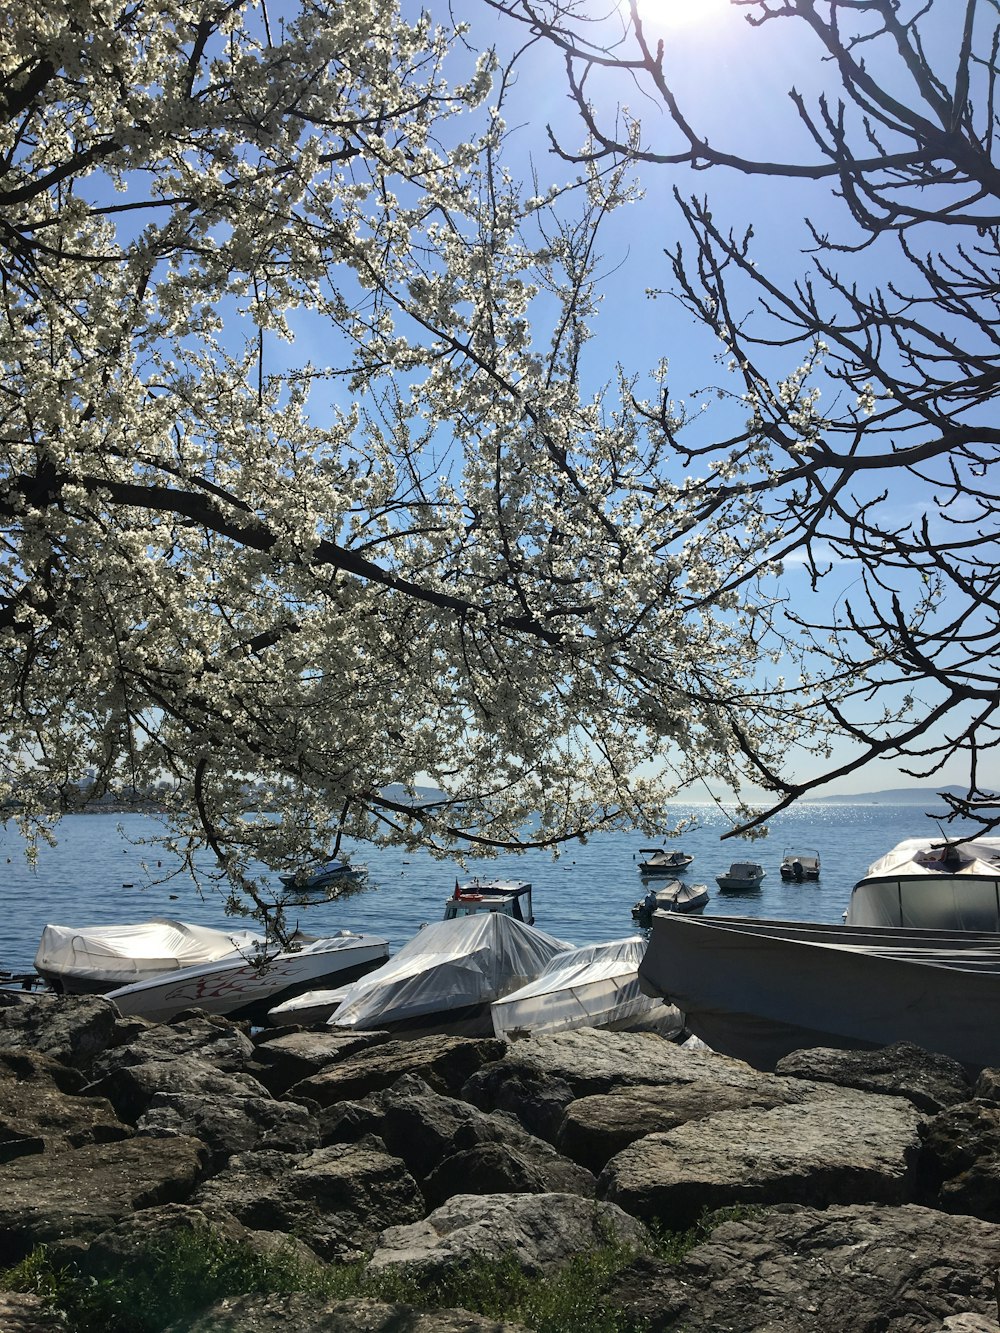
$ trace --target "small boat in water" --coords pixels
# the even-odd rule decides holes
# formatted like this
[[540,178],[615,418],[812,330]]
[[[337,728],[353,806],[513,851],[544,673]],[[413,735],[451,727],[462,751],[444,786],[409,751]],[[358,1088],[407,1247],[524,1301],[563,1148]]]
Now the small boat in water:
[[58,992],[99,994],[127,984],[254,951],[264,945],[264,935],[249,930],[223,930],[165,918],[156,918],[140,923],[77,927],[47,923],[42,932],[34,961],[35,970],[50,987]]
[[536,978],[554,956],[574,947],[502,912],[484,912],[426,925],[390,961],[346,988],[328,1024],[333,1031],[388,1029],[405,1033],[438,1032],[467,1035],[490,1035],[493,1030],[490,1007],[494,1001]]
[[279,876],[281,883],[290,891],[300,894],[309,894],[322,893],[339,885],[358,882],[367,876],[367,868],[359,866],[355,867],[341,860],[333,859],[313,871],[301,869],[293,873]]
[[637,936],[586,946],[555,955],[534,981],[494,1002],[491,1009],[494,1034],[501,1038],[528,1033],[549,1033],[587,1027],[617,1030],[652,1027],[663,1036],[682,1031],[684,1015],[658,997],[645,996],[639,987],[638,968],[646,945],[643,936]]
[[974,837],[968,840],[918,837],[902,841],[872,865],[854,887],[844,918],[847,925],[887,926],[1000,932],[1000,838]]
[[276,950],[274,946],[257,948],[212,962],[186,968],[106,992],[106,998],[112,1001],[123,1015],[135,1015],[164,1023],[181,1011],[194,1008],[231,1018],[261,1021],[272,1007],[306,990],[343,985],[375,969],[389,957],[389,942],[380,936],[343,930],[333,936],[320,938],[298,937],[288,949]]
[[684,1012],[687,1029],[713,1049],[767,1070],[791,1051],[813,1047],[873,1049],[904,1040],[956,1059],[971,1070],[1000,1065],[1000,933],[850,926],[731,917],[686,917],[661,912],[653,917],[651,937],[639,968],[640,985],[646,993],[667,999]]
[[484,912],[499,912],[530,925],[534,924],[532,905],[532,885],[528,882],[500,880],[483,880],[475,879],[463,885],[456,880],[454,893],[446,900],[443,919],[448,920]]
[[760,888],[766,873],[763,867],[757,863],[743,862],[733,862],[726,873],[715,878],[720,889],[724,891],[750,891]]
[[672,850],[665,848],[642,848],[638,854],[646,859],[640,861],[638,867],[640,875],[646,877],[665,875],[674,876],[692,863],[694,857],[678,849]]
[[678,879],[674,879],[661,888],[649,890],[644,898],[635,903],[632,909],[632,918],[645,928],[649,926],[653,914],[658,911],[665,911],[683,913],[694,913],[702,911],[707,904],[709,897],[708,887],[704,884],[690,884]]
[[782,880],[798,882],[819,880],[820,875],[820,859],[819,852],[815,850],[800,850],[785,848],[779,869]]

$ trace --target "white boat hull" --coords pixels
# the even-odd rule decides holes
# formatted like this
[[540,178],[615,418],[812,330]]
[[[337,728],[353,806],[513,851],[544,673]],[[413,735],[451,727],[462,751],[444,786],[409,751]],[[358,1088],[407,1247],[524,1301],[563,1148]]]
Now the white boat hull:
[[688,918],[657,912],[639,974],[643,991],[668,999],[685,1012],[688,1029],[714,1049],[767,1070],[789,1052],[807,1047],[876,1048],[902,1040],[951,1056],[971,1069],[1000,1064],[1000,935],[990,932],[936,932],[827,926],[743,918]]
[[1000,839],[978,838],[964,844],[946,840],[907,839],[873,864],[853,889],[844,922],[855,925],[1000,932]]

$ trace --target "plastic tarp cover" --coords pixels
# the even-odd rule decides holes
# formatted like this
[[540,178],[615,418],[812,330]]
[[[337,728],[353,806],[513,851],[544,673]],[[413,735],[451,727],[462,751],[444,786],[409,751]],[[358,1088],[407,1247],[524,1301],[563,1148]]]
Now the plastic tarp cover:
[[552,957],[574,947],[503,913],[482,913],[427,925],[386,964],[346,987],[342,1003],[328,1021],[333,1028],[376,1028],[384,1024],[490,1002],[536,978]]
[[124,982],[213,961],[238,951],[253,949],[264,942],[259,933],[242,930],[227,931],[159,917],[145,923],[82,927],[73,927],[49,924],[44,927],[35,957],[36,970],[84,979],[120,978]]
[[495,1034],[500,1038],[513,1031],[551,1032],[589,1026],[603,1026],[621,1023],[662,1006],[661,999],[645,996],[639,989],[638,970],[645,948],[645,940],[639,935],[587,946],[554,957],[534,981],[495,1002],[491,1010]]

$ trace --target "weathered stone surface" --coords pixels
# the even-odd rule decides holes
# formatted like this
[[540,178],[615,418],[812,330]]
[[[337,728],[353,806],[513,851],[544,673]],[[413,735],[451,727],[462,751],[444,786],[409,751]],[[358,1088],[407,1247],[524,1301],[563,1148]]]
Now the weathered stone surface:
[[972,1095],[975,1099],[1000,1103],[1000,1069],[987,1069],[981,1071],[973,1089]]
[[606,1302],[650,1333],[732,1330],[747,1333],[927,1333],[949,1317],[969,1312],[996,1315],[993,1274],[1000,1258],[1000,1228],[973,1218],[955,1218],[917,1206],[860,1205],[828,1208],[781,1207],[750,1221],[721,1224],[677,1266],[653,1259],[640,1259],[610,1282]]
[[231,1093],[211,1094],[160,1092],[153,1096],[146,1111],[139,1117],[137,1128],[141,1133],[191,1135],[200,1139],[210,1151],[210,1168],[215,1171],[232,1156],[258,1148],[268,1148],[286,1152],[303,1153],[320,1145],[319,1126],[306,1107],[287,1101],[276,1101],[269,1097],[242,1096]]
[[190,1201],[197,1206],[227,1211],[249,1228],[297,1235],[324,1259],[356,1258],[373,1247],[377,1233],[393,1223],[410,1222],[424,1215],[426,1210],[421,1192],[402,1161],[373,1142],[325,1147],[303,1156],[263,1151],[235,1157],[224,1171],[203,1183]]
[[84,1239],[93,1237],[136,1210],[171,1201],[183,1201],[190,1196],[204,1167],[205,1149],[198,1140],[187,1138],[156,1139],[135,1138],[116,1143],[87,1145],[70,1151],[21,1157],[0,1167],[0,1251],[14,1263],[35,1245],[68,1236]]
[[91,1078],[97,1080],[120,1068],[158,1061],[185,1061],[193,1057],[224,1072],[257,1072],[252,1068],[255,1054],[254,1044],[245,1030],[246,1025],[232,1022],[224,1017],[198,1012],[187,1011],[162,1025],[139,1018],[121,1019],[121,1028],[128,1024],[128,1039],[119,1041],[96,1058],[92,1063]]
[[166,1333],[291,1333],[392,1333],[529,1333],[520,1325],[501,1323],[466,1311],[445,1309],[422,1311],[410,1306],[357,1299],[329,1302],[298,1295],[239,1297],[221,1301],[197,1318],[172,1327]]
[[926,1051],[912,1043],[900,1042],[878,1050],[862,1051],[816,1048],[795,1052],[778,1061],[775,1072],[782,1075],[905,1097],[921,1110],[933,1114],[948,1106],[967,1100],[972,1094],[969,1078],[960,1064],[947,1056]]
[[921,1201],[951,1213],[965,1213],[1000,1224],[1000,1104],[974,1100],[942,1112],[922,1128],[923,1146],[920,1164]]
[[405,1073],[417,1074],[439,1092],[455,1093],[471,1075],[485,1064],[500,1059],[507,1049],[505,1043],[491,1038],[471,1038],[433,1035],[407,1040],[395,1040],[341,1059],[319,1073],[292,1086],[289,1092],[293,1099],[306,1098],[324,1107],[345,1099],[360,1099],[393,1083]]
[[64,1064],[83,1068],[97,1055],[113,1043],[119,1015],[114,1006],[102,996],[60,996],[41,994],[0,1010],[0,1048],[33,1050],[50,1056]]
[[42,1300],[35,1295],[0,1291],[0,1328],[5,1333],[67,1333],[68,1325],[62,1313],[47,1310]]
[[275,1031],[266,1035],[266,1040],[257,1039],[252,1072],[275,1096],[280,1096],[295,1084],[318,1073],[332,1063],[377,1045],[385,1044],[390,1038],[388,1032],[368,1032],[353,1034],[343,1034],[330,1031],[309,1029],[290,1032]]
[[610,1161],[598,1181],[598,1195],[616,1202],[638,1218],[659,1218],[678,1230],[693,1223],[704,1208],[789,1202],[818,1205],[867,1201],[901,1203],[914,1198],[920,1116],[912,1104],[901,1098],[877,1097],[839,1088],[824,1099],[762,1111],[728,1111],[638,1140]]
[[401,1158],[419,1183],[429,1206],[433,1208],[455,1193],[542,1192],[568,1192],[593,1197],[595,1185],[594,1174],[561,1156],[547,1143],[525,1131],[517,1121],[504,1114],[487,1114],[464,1102],[438,1094],[416,1075],[406,1075],[386,1090],[356,1103],[342,1103],[330,1109],[323,1124],[326,1141],[355,1141],[367,1134],[377,1135],[390,1152]]
[[185,1094],[203,1098],[270,1099],[270,1093],[255,1079],[247,1073],[224,1073],[215,1066],[193,1056],[173,1061],[158,1059],[147,1062],[118,1066],[88,1087],[92,1094],[106,1096],[121,1119],[133,1124],[148,1110],[154,1098],[160,1094],[177,1096]]
[[575,1097],[574,1091],[565,1080],[502,1059],[485,1066],[471,1075],[461,1088],[461,1098],[485,1111],[502,1111],[514,1115],[527,1131],[550,1142],[556,1142],[565,1110]]
[[963,1313],[947,1317],[941,1328],[948,1333],[1000,1333],[1000,1323],[986,1316],[973,1313]]
[[0,1052],[0,1163],[28,1154],[77,1147],[89,1142],[110,1142],[131,1136],[133,1131],[119,1120],[106,1099],[67,1095],[63,1088],[66,1075],[76,1079],[78,1074],[50,1058],[29,1050]]
[[650,1133],[666,1131],[688,1121],[703,1119],[721,1111],[756,1107],[764,1109],[782,1103],[788,1092],[776,1084],[765,1091],[715,1084],[707,1080],[689,1084],[674,1084],[656,1087],[622,1087],[608,1093],[576,1099],[566,1107],[556,1140],[558,1150],[598,1174],[611,1158],[636,1140]]
[[611,1235],[640,1249],[648,1245],[648,1237],[642,1225],[613,1205],[594,1203],[571,1194],[507,1194],[487,1196],[455,1195],[421,1222],[387,1228],[380,1236],[370,1265],[375,1270],[399,1266],[411,1266],[426,1277],[441,1277],[450,1269],[466,1265],[473,1258],[498,1259],[512,1253],[524,1272],[534,1276],[564,1264],[581,1251],[607,1242]]

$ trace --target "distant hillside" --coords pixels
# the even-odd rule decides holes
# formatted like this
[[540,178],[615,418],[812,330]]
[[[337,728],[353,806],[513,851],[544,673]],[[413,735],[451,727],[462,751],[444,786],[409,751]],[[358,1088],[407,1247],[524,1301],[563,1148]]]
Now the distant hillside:
[[964,796],[968,789],[957,785],[945,785],[939,788],[931,787],[913,787],[889,789],[878,791],[845,795],[835,795],[807,798],[813,803],[867,803],[910,804],[927,806],[938,803],[937,797],[939,792],[946,792],[956,796]]

